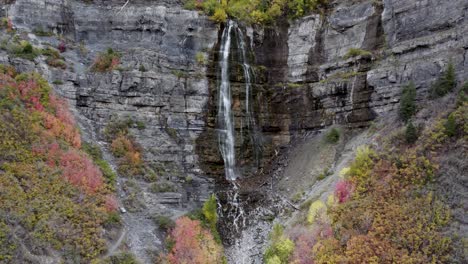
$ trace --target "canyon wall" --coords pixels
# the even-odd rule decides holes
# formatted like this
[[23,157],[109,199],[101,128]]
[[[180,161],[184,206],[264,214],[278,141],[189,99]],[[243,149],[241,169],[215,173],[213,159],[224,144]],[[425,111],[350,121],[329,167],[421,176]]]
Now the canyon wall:
[[[197,12],[184,10],[180,1],[131,1],[124,7],[125,1],[30,0],[2,1],[0,14],[10,17],[17,28],[29,32],[40,29],[60,35],[71,49],[64,54],[69,66],[67,70],[49,68],[42,60],[32,62],[12,57],[0,49],[0,63],[14,65],[21,71],[35,70],[45,74],[50,81],[62,80],[63,84],[54,85],[57,92],[68,99],[78,119],[85,138],[95,142],[104,142],[103,131],[108,123],[120,118],[130,118],[145,125],[130,130],[144,150],[144,159],[157,173],[160,181],[167,181],[175,186],[174,191],[155,194],[148,190],[149,182],[138,179],[132,192],[127,180],[122,180],[119,194],[122,199],[135,192],[143,207],[124,216],[129,228],[129,243],[131,250],[145,260],[147,249],[162,249],[162,235],[150,220],[151,215],[161,213],[175,218],[200,205],[215,188],[216,182],[223,183],[223,163],[219,152],[216,131],[219,44],[223,28]],[[416,85],[418,101],[426,100],[429,87],[442,73],[450,61],[455,65],[459,82],[468,79],[468,2],[464,0],[384,0],[336,1],[331,2],[325,15],[314,14],[292,21],[283,19],[270,27],[240,25],[254,75],[251,98],[255,127],[248,127],[246,120],[246,106],[245,79],[240,65],[239,44],[233,43],[231,59],[231,77],[238,163],[246,176],[259,174],[270,166],[270,159],[298,135],[337,124],[352,128],[368,126],[375,118],[385,116],[398,108],[401,87],[412,81]],[[92,73],[89,68],[96,55],[110,47],[122,54],[120,69],[107,73]],[[46,42],[56,46],[61,41],[54,37],[39,37],[29,33],[32,44],[40,46]],[[350,49],[358,49],[355,56],[348,56]]]

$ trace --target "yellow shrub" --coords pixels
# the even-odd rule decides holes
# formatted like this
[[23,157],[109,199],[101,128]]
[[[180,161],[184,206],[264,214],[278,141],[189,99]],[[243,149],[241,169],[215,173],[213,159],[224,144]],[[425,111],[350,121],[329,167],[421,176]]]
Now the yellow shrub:
[[320,219],[324,217],[326,211],[326,207],[325,205],[322,201],[318,200],[314,202],[313,202],[310,207],[309,210],[307,217],[307,222],[311,224]]

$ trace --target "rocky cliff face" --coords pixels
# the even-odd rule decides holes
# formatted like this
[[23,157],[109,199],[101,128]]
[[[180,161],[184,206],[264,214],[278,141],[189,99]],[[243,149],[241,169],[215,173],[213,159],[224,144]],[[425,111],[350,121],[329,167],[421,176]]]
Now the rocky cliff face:
[[[402,86],[413,81],[418,88],[418,100],[424,100],[431,83],[437,79],[450,60],[455,64],[460,80],[466,79],[466,38],[467,28],[466,11],[467,5],[465,1],[455,1],[448,3],[440,1],[333,1],[326,16],[312,15],[293,21],[281,21],[273,28],[246,28],[247,43],[251,43],[250,51],[256,74],[253,96],[254,111],[263,144],[264,165],[274,153],[275,149],[285,145],[298,133],[320,129],[332,124],[341,124],[351,127],[363,127],[379,116],[383,116],[397,108]],[[239,84],[233,86],[233,97],[238,107],[235,113],[239,121],[246,117],[242,107],[245,103],[245,95],[240,66],[231,71],[231,82]],[[223,171],[215,168],[223,163],[214,145],[202,144],[201,158],[208,164],[206,171],[216,174]],[[214,137],[210,129],[215,129],[216,86],[214,81],[211,86],[211,110],[208,114],[208,131],[203,140]],[[242,163],[248,165],[253,157],[245,154],[246,147],[239,143],[237,154]],[[238,142],[243,142],[241,134],[247,130],[245,123],[237,122]],[[355,55],[348,53],[353,49],[358,51]],[[238,63],[233,55],[233,64]]]
[[[104,142],[103,131],[106,125],[114,120],[130,118],[142,124],[144,128],[132,128],[131,132],[144,150],[144,159],[157,174],[158,182],[171,182],[173,191],[158,193],[151,191],[151,181],[121,178],[119,195],[123,203],[130,197],[135,197],[137,208],[125,208],[129,212],[123,215],[126,223],[127,245],[141,258],[149,262],[150,256],[148,252],[162,249],[164,236],[151,218],[157,215],[165,215],[175,218],[192,210],[213,192],[213,185],[198,167],[198,158],[194,152],[196,140],[205,127],[204,112],[208,96],[208,81],[205,77],[205,67],[195,61],[196,53],[210,51],[217,41],[217,26],[195,12],[183,10],[170,2],[154,4],[143,1],[120,10],[124,2],[112,1],[90,4],[80,1],[17,1],[10,6],[3,7],[16,26],[31,31],[39,29],[59,33],[76,49],[64,53],[70,70],[60,70],[49,68],[42,62],[33,63],[2,56],[2,63],[14,64],[21,70],[40,70],[52,81],[61,80],[64,84],[56,85],[55,89],[69,100],[77,115],[85,137],[94,142]],[[97,53],[111,47],[122,54],[122,64],[120,70],[103,74],[90,72],[89,67]],[[36,46],[47,41],[57,47],[58,41],[52,37],[37,38],[31,35]]]
[[[102,130],[114,118],[129,117],[144,124],[144,129],[131,129],[136,139],[144,148],[145,158],[161,179],[173,182],[178,191],[154,194],[148,190],[149,182],[137,180],[134,190],[122,187],[120,193],[122,200],[135,191],[143,207],[126,215],[129,247],[143,259],[148,260],[147,249],[162,248],[160,231],[151,231],[156,227],[149,217],[160,212],[176,217],[190,210],[206,198],[214,188],[213,177],[222,182],[222,160],[219,153],[216,135],[218,52],[222,28],[196,12],[183,10],[179,1],[132,1],[123,9],[124,1],[98,1],[18,0],[1,2],[0,15],[8,15],[17,27],[30,32],[37,28],[61,34],[75,49],[65,52],[66,59],[74,64],[67,71],[48,68],[41,60],[34,63],[12,58],[0,50],[0,63],[14,64],[21,70],[38,70],[46,74],[51,81],[64,80],[55,89],[70,100],[87,139],[99,142],[103,140]],[[342,124],[352,128],[366,126],[374,119],[395,110],[398,105],[401,86],[413,80],[418,90],[418,100],[424,100],[431,84],[451,60],[461,81],[468,78],[468,3],[464,0],[426,0],[332,1],[326,15],[310,15],[294,21],[279,21],[273,28],[243,27],[243,37],[248,46],[249,60],[255,72],[252,96],[254,118],[256,123],[255,134],[262,146],[260,166],[254,162],[255,153],[245,121],[236,121],[237,152],[240,163],[247,175],[254,175],[258,168],[267,170],[272,156],[299,134],[320,129],[333,124]],[[239,46],[233,45],[231,80],[233,89],[234,113],[236,120],[245,120],[245,83],[239,62]],[[104,74],[88,72],[95,54],[109,47],[123,53],[120,70]],[[57,45],[56,37],[39,37],[29,34],[36,46],[46,42]],[[206,63],[196,60],[197,54],[203,54],[207,59]],[[346,56],[352,48],[360,50],[354,56]],[[128,186],[128,179],[121,179],[121,186]]]

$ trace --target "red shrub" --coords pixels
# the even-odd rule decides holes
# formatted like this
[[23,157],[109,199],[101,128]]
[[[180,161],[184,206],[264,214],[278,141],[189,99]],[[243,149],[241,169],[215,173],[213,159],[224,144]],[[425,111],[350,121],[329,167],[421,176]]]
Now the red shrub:
[[105,204],[104,206],[107,212],[112,212],[116,211],[118,207],[118,203],[116,197],[112,195],[107,195],[105,198]]
[[347,201],[351,196],[352,192],[354,188],[353,184],[350,181],[346,180],[340,180],[337,184],[335,188],[335,195],[337,198],[339,203],[343,203]]
[[59,145],[55,140],[53,143],[43,143],[39,145],[34,146],[33,149],[33,153],[41,156],[46,157],[46,162],[49,167],[54,167],[58,166],[58,162],[60,157],[63,153],[63,152]]
[[57,48],[61,53],[65,52],[66,50],[66,46],[65,42],[61,41],[63,42],[60,42]]
[[57,98],[55,95],[51,95],[49,99],[50,103],[50,105],[55,111],[55,116],[61,121],[65,124],[66,124],[70,125],[75,127],[76,123],[73,116],[69,110],[67,101],[62,99]]
[[43,95],[40,90],[40,88],[38,84],[35,80],[31,79],[30,80],[26,80],[18,83],[17,85],[17,89],[19,90],[21,100],[25,102],[27,106],[35,110],[40,111],[44,111],[44,107],[41,102],[41,98]]
[[115,69],[120,63],[120,59],[119,57],[116,57],[112,58],[110,66],[110,69]]
[[60,161],[60,165],[63,170],[62,176],[66,179],[71,183],[76,186],[84,187],[87,191],[91,192],[95,192],[103,186],[103,181],[102,174],[98,167],[97,167],[84,155],[75,150],[70,150],[63,154]]
[[298,227],[294,227],[292,230],[288,231],[288,235],[294,242],[295,246],[294,251],[292,257],[292,263],[299,264],[314,264],[312,253],[312,249],[317,241],[318,237],[318,233],[316,228],[312,229],[305,227],[300,226]]

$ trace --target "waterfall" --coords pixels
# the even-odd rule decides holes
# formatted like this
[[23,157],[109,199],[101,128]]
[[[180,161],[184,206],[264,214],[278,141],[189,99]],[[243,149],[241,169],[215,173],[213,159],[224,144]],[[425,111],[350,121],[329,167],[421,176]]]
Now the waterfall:
[[229,60],[231,47],[232,35],[237,37],[237,43],[241,52],[241,58],[246,84],[246,105],[247,127],[251,129],[253,122],[249,100],[251,91],[251,71],[250,66],[247,62],[246,48],[242,33],[234,21],[229,21],[223,31],[221,40],[219,65],[221,74],[220,73],[218,108],[218,131],[219,147],[224,163],[226,179],[231,183],[232,188],[225,191],[227,202],[226,212],[223,214],[221,206],[218,206],[220,216],[230,220],[229,221],[236,232],[245,226],[246,218],[236,181],[240,175],[236,165],[234,116],[232,112],[232,97],[231,93]]
[[226,178],[230,181],[235,181],[238,177],[235,161],[235,145],[234,130],[233,115],[231,109],[232,102],[229,75],[229,59],[231,43],[231,31],[235,24],[231,21],[229,21],[222,34],[222,41],[220,49],[220,57],[219,64],[221,71],[221,78],[219,87],[218,110],[218,124],[219,148],[224,161],[225,173]]

